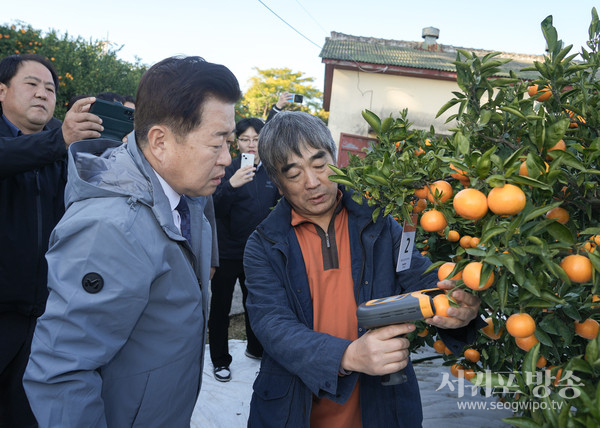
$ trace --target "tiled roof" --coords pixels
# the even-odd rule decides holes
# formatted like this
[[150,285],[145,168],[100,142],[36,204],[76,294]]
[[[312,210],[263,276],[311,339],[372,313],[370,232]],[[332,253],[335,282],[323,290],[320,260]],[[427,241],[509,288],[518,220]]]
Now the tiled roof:
[[[332,32],[330,37],[326,38],[325,44],[320,54],[323,59],[346,61],[433,70],[449,72],[455,72],[456,68],[453,63],[456,59],[457,49],[463,49],[470,52],[474,52],[480,58],[493,51],[478,49],[454,47],[449,45],[434,44],[424,50],[422,42],[415,42],[391,40],[352,36],[340,33]],[[532,65],[534,60],[543,61],[543,56],[506,53],[502,53],[496,58],[509,58],[513,60],[501,67],[502,71],[497,76],[508,77],[508,70],[515,70],[522,78],[533,79],[538,78],[538,73],[530,71],[520,73],[521,69]]]

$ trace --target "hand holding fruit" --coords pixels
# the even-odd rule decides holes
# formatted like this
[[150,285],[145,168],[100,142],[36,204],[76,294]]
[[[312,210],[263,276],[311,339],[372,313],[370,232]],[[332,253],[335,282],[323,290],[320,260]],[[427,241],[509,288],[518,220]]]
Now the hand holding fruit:
[[[477,316],[481,301],[477,296],[460,289],[452,291],[451,297],[458,303],[459,307],[449,306],[446,312],[446,316],[435,315],[434,317],[426,320],[425,322],[436,327],[447,329],[454,328],[459,328],[465,326]],[[449,280],[444,280],[437,283],[438,287],[445,290],[452,290],[455,286],[457,281]]]

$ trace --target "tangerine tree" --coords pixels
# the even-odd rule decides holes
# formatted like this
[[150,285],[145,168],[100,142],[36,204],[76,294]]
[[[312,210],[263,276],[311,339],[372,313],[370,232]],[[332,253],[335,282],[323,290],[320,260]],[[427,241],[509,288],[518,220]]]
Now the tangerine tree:
[[[600,261],[596,238],[600,231],[600,108],[600,83],[597,78],[600,62],[600,22],[593,8],[587,49],[571,54],[572,46],[563,46],[549,16],[540,25],[548,46],[548,54],[524,71],[538,73],[532,82],[512,71],[508,77],[498,77],[501,65],[508,61],[493,53],[481,57],[465,50],[458,50],[455,62],[459,92],[439,110],[438,116],[452,108],[457,110],[449,119],[457,123],[450,136],[437,136],[433,128],[427,132],[412,130],[405,111],[382,120],[370,111],[362,114],[379,138],[362,159],[351,157],[348,167],[334,168],[333,180],[357,190],[355,199],[376,207],[374,218],[388,213],[401,221],[411,222],[411,213],[426,202],[417,231],[417,245],[426,249],[434,268],[444,266],[444,277],[462,274],[456,285],[481,297],[481,315],[489,322],[470,349],[480,353],[476,361],[466,355],[445,355],[446,362],[480,374],[471,381],[493,385],[503,400],[546,403],[546,409],[527,407],[508,422],[518,426],[598,426],[600,422],[600,343],[597,338],[599,313]],[[411,346],[434,345],[436,330],[428,325],[428,336],[411,335]],[[552,379],[541,386],[531,379]],[[551,408],[550,400],[563,405]]]

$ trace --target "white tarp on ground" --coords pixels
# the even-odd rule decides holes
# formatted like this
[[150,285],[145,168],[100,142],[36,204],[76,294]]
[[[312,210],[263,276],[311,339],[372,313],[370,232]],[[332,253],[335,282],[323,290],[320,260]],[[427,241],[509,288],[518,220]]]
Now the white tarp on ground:
[[[496,398],[486,398],[478,394],[472,398],[470,388],[465,388],[463,397],[459,397],[457,378],[449,374],[449,368],[441,365],[441,358],[415,365],[415,369],[420,386],[424,417],[423,427],[428,428],[463,428],[467,427],[488,428],[497,428],[511,426],[502,422],[502,418],[511,416],[511,412],[506,409],[498,408]],[[252,390],[252,386],[260,365],[259,361],[244,356],[245,341],[237,340],[229,340],[230,353],[233,357],[232,369],[232,381],[223,384],[214,379],[207,345],[202,389],[192,417],[191,428],[229,428],[246,427]],[[432,350],[424,349],[413,355],[413,360],[434,355]],[[453,381],[454,391],[448,386],[440,388],[444,380],[444,373],[447,373],[446,380]],[[473,408],[459,409],[457,402],[465,406],[470,404]]]

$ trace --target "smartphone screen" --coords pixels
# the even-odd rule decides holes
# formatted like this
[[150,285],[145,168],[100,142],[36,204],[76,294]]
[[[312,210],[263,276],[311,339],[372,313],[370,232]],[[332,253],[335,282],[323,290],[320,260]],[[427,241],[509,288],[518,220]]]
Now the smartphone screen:
[[241,156],[241,164],[240,168],[242,168],[248,165],[253,166],[254,164],[254,159],[255,155],[254,154],[246,153],[242,153]]

